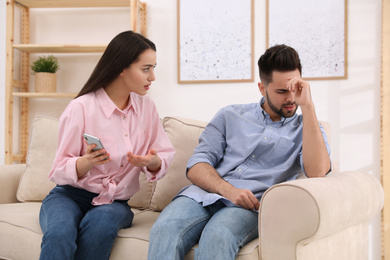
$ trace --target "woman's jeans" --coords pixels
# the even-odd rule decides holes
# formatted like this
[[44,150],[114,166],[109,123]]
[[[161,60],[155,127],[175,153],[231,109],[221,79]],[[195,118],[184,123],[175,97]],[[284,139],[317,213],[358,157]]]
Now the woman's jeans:
[[224,260],[235,259],[238,252],[243,245],[258,237],[258,213],[239,207],[228,207],[219,201],[209,206],[204,207],[199,203],[185,196],[182,196],[177,198],[166,207],[162,212],[152,228],[150,236],[148,260],[158,260],[165,259],[174,260],[184,259],[185,254],[196,244],[199,243],[199,247],[195,251],[195,259],[204,260]]
[[57,185],[43,201],[40,212],[40,223],[43,234],[40,259],[48,259],[52,260],[59,259],[75,259],[86,260],[109,259],[112,246],[117,234],[120,229],[130,227],[134,216],[126,201],[115,201],[111,204],[96,206],[91,204],[93,198],[99,195],[82,189],[75,188],[71,186],[63,186]]

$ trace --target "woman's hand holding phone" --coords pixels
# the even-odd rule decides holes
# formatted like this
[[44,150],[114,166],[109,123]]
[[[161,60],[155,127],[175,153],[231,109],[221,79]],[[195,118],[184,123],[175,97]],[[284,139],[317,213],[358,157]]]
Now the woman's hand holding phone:
[[110,154],[106,152],[106,151],[98,138],[88,135],[84,134],[85,141],[88,145],[85,151],[85,154],[78,159],[76,163],[76,168],[78,177],[80,178],[89,172],[93,167],[111,162]]
[[110,154],[106,152],[104,148],[96,150],[96,144],[92,144],[87,146],[85,153],[82,157],[84,157],[89,160],[92,165],[93,163],[93,166],[105,164],[111,161],[110,156]]

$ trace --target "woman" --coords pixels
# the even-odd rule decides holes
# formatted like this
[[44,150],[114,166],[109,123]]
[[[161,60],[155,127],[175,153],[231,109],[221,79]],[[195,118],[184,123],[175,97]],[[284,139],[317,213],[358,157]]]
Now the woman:
[[[128,30],[116,36],[109,44],[87,82],[75,99],[71,101],[61,116],[57,153],[48,178],[58,184],[43,201],[40,213],[40,224],[44,235],[42,242],[40,259],[109,259],[112,246],[119,230],[132,226],[133,214],[127,202],[140,188],[138,179],[141,169],[150,182],[163,177],[174,154],[174,150],[162,127],[154,103],[146,94],[151,84],[155,80],[154,69],[156,65],[156,49],[154,43],[139,34]],[[95,150],[96,144],[88,145],[83,138],[83,133],[99,137],[105,149]]]

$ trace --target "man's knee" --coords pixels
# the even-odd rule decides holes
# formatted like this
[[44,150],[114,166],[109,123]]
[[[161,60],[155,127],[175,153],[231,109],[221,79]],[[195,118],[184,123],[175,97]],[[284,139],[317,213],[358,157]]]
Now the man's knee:
[[157,237],[168,233],[172,233],[174,234],[178,232],[180,224],[179,225],[180,222],[176,220],[172,219],[164,219],[158,218],[155,223],[154,223],[150,232],[152,238],[153,236]]
[[207,231],[203,232],[202,235],[202,239],[207,239],[206,244],[214,243],[217,244],[229,244],[233,242],[237,239],[236,236],[231,229],[231,228],[224,226],[220,226],[214,225],[211,227],[207,227]]

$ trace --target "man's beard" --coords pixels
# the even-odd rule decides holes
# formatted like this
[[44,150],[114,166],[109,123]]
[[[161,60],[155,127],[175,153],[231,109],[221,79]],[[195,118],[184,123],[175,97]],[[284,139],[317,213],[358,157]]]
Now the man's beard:
[[[286,118],[294,116],[298,108],[298,107],[295,102],[289,102],[284,104],[279,108],[276,107],[271,101],[268,95],[268,93],[266,90],[266,96],[267,102],[269,106],[272,110],[274,112],[280,116]],[[284,111],[283,113],[283,107],[285,106],[289,106],[291,105],[295,105],[295,109],[294,111],[290,111],[285,113]]]

